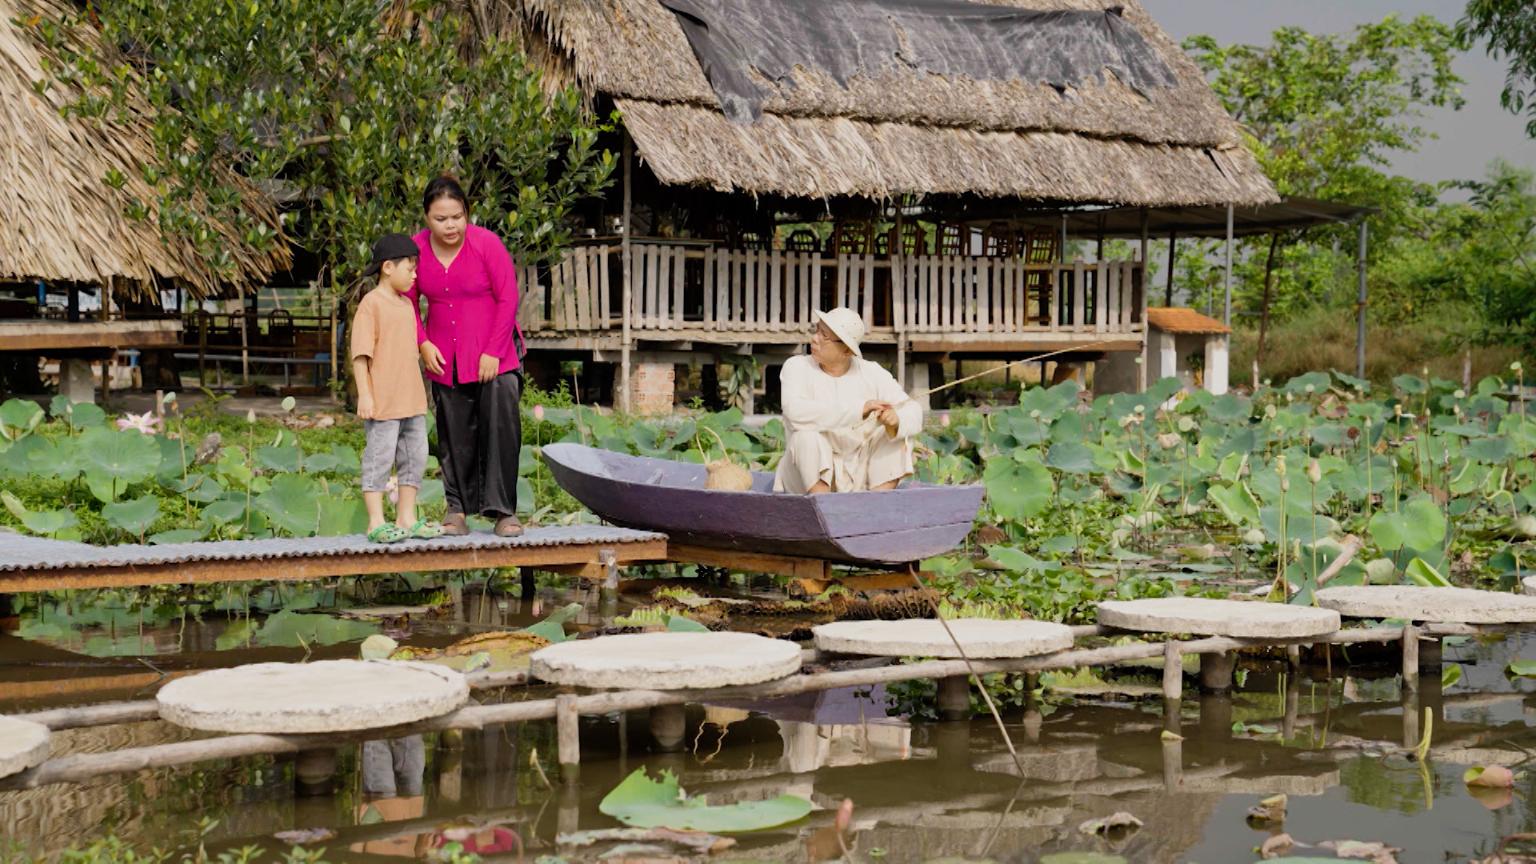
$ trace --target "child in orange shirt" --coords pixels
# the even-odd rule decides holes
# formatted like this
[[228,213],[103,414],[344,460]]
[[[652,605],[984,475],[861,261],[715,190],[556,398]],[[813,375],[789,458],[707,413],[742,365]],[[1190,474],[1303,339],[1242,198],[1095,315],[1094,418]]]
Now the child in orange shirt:
[[[351,355],[358,396],[357,413],[364,421],[367,442],[361,461],[363,496],[368,516],[368,540],[380,543],[392,543],[408,539],[431,539],[442,535],[442,527],[416,515],[416,502],[427,459],[426,396],[418,359],[416,340],[419,313],[405,296],[415,283],[419,250],[414,241],[402,234],[388,234],[376,243],[365,276],[377,276],[377,284],[359,303],[351,327]],[[398,503],[395,523],[385,521],[383,499],[393,469],[398,472]]]

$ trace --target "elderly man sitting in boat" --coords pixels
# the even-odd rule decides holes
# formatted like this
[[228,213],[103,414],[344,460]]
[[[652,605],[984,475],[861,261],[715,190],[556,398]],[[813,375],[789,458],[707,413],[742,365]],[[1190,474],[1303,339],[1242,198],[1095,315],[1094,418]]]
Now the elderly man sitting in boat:
[[913,438],[922,427],[922,407],[907,395],[886,368],[863,358],[860,347],[866,328],[860,316],[851,309],[839,308],[817,314],[818,322],[807,354],[787,359],[781,373],[782,408],[787,437],[786,450],[778,466],[774,491],[802,494],[891,490],[913,473]]

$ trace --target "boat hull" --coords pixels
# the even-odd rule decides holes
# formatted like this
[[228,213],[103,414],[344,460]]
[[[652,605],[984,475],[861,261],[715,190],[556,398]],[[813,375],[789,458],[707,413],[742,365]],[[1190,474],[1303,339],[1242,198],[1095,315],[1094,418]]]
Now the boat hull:
[[627,455],[574,444],[555,444],[543,448],[544,458],[559,485],[605,521],[625,527],[663,532],[675,543],[732,551],[824,559],[835,562],[871,566],[905,564],[950,551],[966,539],[985,493],[981,486],[937,486],[911,484],[890,492],[837,493],[811,496],[772,493],[772,475],[754,471],[752,492],[706,491],[703,465]]

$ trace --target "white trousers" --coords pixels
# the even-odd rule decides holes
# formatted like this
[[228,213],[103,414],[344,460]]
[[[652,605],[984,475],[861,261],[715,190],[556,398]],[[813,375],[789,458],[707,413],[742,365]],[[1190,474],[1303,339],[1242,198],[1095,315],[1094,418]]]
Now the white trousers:
[[874,487],[910,476],[914,469],[913,450],[910,440],[893,438],[883,433],[874,437],[866,449],[850,449],[846,447],[833,447],[836,433],[803,430],[789,433],[784,454],[778,467],[774,490],[796,494],[804,494],[819,481],[827,483],[834,492],[867,491]]

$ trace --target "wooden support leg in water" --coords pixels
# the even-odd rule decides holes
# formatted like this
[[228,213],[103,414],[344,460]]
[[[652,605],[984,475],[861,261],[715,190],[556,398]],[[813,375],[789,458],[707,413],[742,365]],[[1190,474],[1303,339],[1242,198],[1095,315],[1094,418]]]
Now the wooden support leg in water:
[[619,581],[619,572],[617,564],[617,555],[613,549],[600,549],[598,555],[599,563],[603,572],[602,582],[600,591],[602,601],[617,601]]
[[661,752],[675,752],[681,749],[686,734],[686,710],[684,704],[655,706],[650,708],[649,724],[656,748]]
[[971,718],[970,687],[968,676],[960,675],[939,679],[937,693],[937,714],[942,721],[954,721],[967,720]]
[[325,796],[331,793],[337,766],[337,755],[334,747],[299,751],[295,761],[295,792],[298,797]]
[[1183,668],[1182,655],[1176,642],[1171,640],[1165,644],[1162,689],[1164,700],[1164,728],[1177,734],[1179,730],[1183,689]]
[[1201,654],[1200,676],[1201,688],[1209,692],[1226,692],[1232,689],[1237,659],[1237,655],[1233,652]]
[[1419,670],[1420,666],[1419,647],[1419,628],[1410,624],[1404,626],[1401,639],[1402,663],[1402,681],[1404,690],[1417,690],[1419,685]]
[[1441,638],[1436,636],[1430,636],[1426,638],[1422,637],[1419,641],[1419,669],[1424,670],[1437,670],[1441,667],[1443,660],[1443,643]]
[[565,784],[575,784],[579,780],[580,760],[579,718],[576,706],[576,694],[563,693],[556,695],[557,751],[561,782]]

